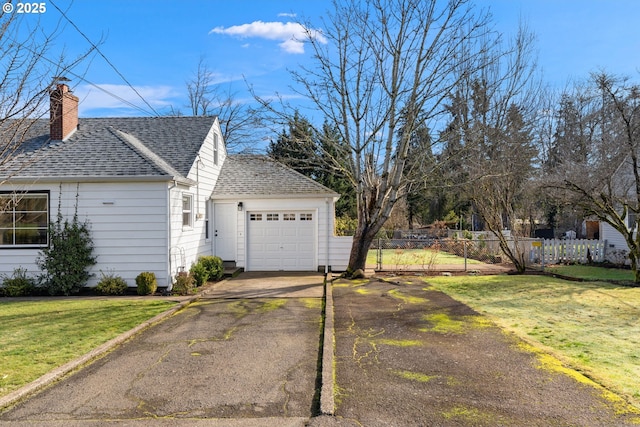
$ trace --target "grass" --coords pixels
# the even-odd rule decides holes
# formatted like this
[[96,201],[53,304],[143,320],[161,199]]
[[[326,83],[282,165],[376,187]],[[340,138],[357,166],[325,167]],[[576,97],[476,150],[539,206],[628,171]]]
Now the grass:
[[[457,256],[443,251],[437,251],[430,249],[382,249],[382,261],[383,265],[407,266],[420,266],[427,267],[431,265],[464,265],[464,257]],[[368,252],[366,264],[375,266],[377,263],[377,249],[373,249]],[[481,262],[473,259],[467,259],[467,264],[481,264]]]
[[9,301],[0,303],[0,397],[5,395],[36,379],[49,371],[70,361],[88,352],[124,332],[170,308],[175,302],[163,300],[141,300],[122,298],[109,300],[101,299],[60,299],[56,298],[33,301]]
[[605,280],[628,281],[634,281],[634,275],[632,271],[627,269],[607,268],[594,266],[580,265],[554,265],[545,268],[546,272],[554,273],[577,278],[594,281]]
[[636,405],[640,405],[640,321],[640,288],[621,287],[603,282],[574,282],[543,276],[503,276],[478,276],[440,277],[425,279],[435,288],[489,316],[500,326],[531,342],[537,342],[549,349],[553,354],[590,378],[610,389],[627,397]]

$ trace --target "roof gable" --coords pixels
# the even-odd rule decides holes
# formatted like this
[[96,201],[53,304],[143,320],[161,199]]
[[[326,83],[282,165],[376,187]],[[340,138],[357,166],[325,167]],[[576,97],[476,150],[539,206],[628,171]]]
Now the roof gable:
[[221,199],[242,196],[252,196],[262,198],[285,196],[290,197],[307,197],[311,196],[330,197],[338,197],[338,193],[314,181],[310,178],[266,156],[250,155],[229,155],[224,163],[211,197]]

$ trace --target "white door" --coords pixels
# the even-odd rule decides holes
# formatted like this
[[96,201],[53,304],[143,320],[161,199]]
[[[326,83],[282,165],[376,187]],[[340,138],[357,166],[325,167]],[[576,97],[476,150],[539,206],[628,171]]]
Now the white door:
[[252,271],[313,271],[317,270],[316,255],[316,212],[302,211],[262,211],[262,212],[247,212],[248,231],[247,270]]
[[237,208],[235,203],[214,203],[214,221],[213,225],[214,235],[214,254],[219,257],[224,261],[236,261],[236,255],[237,215]]

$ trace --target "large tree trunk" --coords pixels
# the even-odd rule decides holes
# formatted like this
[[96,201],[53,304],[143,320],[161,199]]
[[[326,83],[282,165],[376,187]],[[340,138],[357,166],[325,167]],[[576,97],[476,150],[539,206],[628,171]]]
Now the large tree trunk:
[[365,227],[363,228],[359,227],[353,239],[353,242],[350,254],[349,262],[347,271],[352,273],[360,269],[364,271],[366,266],[367,255],[377,231],[372,232],[370,228]]

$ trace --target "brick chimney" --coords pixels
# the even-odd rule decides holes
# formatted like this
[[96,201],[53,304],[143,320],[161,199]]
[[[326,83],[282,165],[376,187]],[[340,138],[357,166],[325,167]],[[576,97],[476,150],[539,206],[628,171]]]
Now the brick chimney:
[[78,126],[78,108],[79,98],[74,95],[69,91],[69,87],[65,84],[57,84],[55,89],[50,92],[50,138],[53,140],[63,140],[69,136]]

